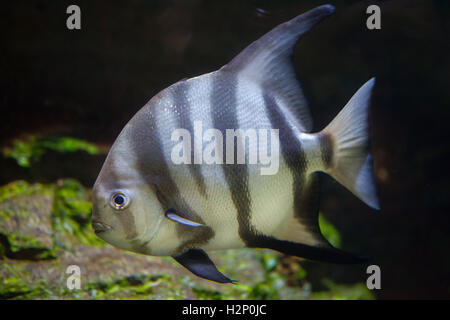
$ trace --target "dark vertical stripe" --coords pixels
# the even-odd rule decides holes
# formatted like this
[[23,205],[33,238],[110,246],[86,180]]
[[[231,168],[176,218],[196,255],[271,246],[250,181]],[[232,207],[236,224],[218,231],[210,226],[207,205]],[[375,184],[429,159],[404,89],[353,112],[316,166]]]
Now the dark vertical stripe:
[[[248,182],[249,178],[249,174],[247,164],[237,164],[237,144],[234,143],[234,164],[226,164],[226,151],[223,152],[224,157],[222,167],[226,181],[228,185],[234,205],[237,211],[238,229],[239,236],[247,246],[253,246],[255,236],[257,232],[251,224],[251,199]],[[213,77],[212,90],[210,99],[212,116],[214,127],[221,131],[222,135],[226,138],[226,129],[239,129],[239,125],[237,117],[237,80],[235,75],[225,74],[218,71]]]
[[[188,130],[192,137],[194,132],[193,128],[193,124],[195,120],[195,116],[191,116],[191,107],[187,99],[187,96],[190,86],[187,81],[181,81],[174,85],[173,92],[173,96],[174,106],[177,112],[176,112],[178,124],[178,128],[182,128]],[[193,164],[194,154],[194,149],[192,143],[191,154],[191,159],[192,163],[188,166],[200,193],[204,198],[207,198],[205,182],[201,172],[201,164]]]
[[[182,197],[177,186],[170,173],[170,169],[164,156],[163,147],[163,142],[159,139],[170,139],[170,135],[166,137],[160,137],[158,133],[154,111],[158,106],[146,106],[133,120],[130,141],[136,155],[136,167],[142,178],[153,189],[164,210],[172,209],[181,216],[199,223],[206,224],[203,220],[189,205],[187,200]],[[177,224],[177,233],[182,242],[176,253],[207,243],[214,235],[213,230],[209,227],[196,228],[180,224]]]
[[[310,193],[304,194],[305,180],[305,174],[307,167],[306,158],[300,141],[294,132],[291,126],[280,108],[273,97],[265,94],[264,97],[266,108],[272,127],[279,129],[279,138],[281,146],[281,153],[293,177],[293,182],[292,189],[294,201],[294,216],[299,222],[308,227],[313,227],[316,223],[318,211],[313,213],[311,209],[315,210],[319,207],[310,203]],[[314,184],[316,189],[316,182]]]
[[323,164],[326,170],[332,166],[334,150],[333,145],[333,141],[331,135],[327,133],[321,132],[318,136],[321,153],[321,157]]

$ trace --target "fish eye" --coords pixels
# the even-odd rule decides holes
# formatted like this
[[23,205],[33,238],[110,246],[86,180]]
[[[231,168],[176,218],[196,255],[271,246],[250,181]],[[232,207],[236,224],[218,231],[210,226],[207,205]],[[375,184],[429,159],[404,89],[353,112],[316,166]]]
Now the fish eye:
[[126,208],[129,205],[130,199],[124,192],[116,192],[112,194],[111,198],[110,203],[113,208],[117,210],[122,210]]

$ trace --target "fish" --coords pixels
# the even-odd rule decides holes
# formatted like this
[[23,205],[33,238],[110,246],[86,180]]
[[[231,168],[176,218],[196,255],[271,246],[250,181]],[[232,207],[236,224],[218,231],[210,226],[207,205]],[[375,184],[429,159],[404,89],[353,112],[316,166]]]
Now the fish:
[[318,222],[321,174],[325,173],[335,179],[371,208],[380,210],[374,175],[369,133],[369,108],[375,77],[361,86],[332,121],[320,131],[314,132],[309,107],[295,71],[292,58],[296,42],[317,24],[335,11],[333,5],[323,5],[312,9],[276,27],[248,46],[219,70],[179,81],[158,93],[143,106],[124,127],[112,145],[94,185],[92,195],[92,225],[96,235],[108,243],[121,249],[152,256],[169,256],[198,277],[220,283],[236,283],[219,271],[207,251],[244,248],[267,248],[289,255],[328,263],[353,264],[366,262],[368,257],[347,252],[333,247],[322,234]]

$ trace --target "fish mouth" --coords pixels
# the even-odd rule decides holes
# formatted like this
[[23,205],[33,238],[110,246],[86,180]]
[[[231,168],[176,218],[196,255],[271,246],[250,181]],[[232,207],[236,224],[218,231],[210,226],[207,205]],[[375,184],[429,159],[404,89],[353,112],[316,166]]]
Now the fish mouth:
[[95,233],[97,234],[108,231],[112,229],[112,227],[106,224],[96,220],[93,220],[92,222],[92,226],[94,230]]

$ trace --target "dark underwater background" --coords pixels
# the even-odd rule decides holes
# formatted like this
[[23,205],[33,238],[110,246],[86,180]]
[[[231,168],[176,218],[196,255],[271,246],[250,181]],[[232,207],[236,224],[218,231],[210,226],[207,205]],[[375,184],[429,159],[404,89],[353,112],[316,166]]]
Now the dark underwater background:
[[[425,0],[361,1],[154,1],[135,0],[131,1],[14,1],[3,3],[0,12],[0,102],[2,119],[0,128],[0,299],[185,299],[448,299],[450,295],[450,188],[449,184],[450,46],[450,2]],[[370,113],[373,158],[381,205],[381,212],[373,211],[328,176],[322,179],[321,225],[326,236],[334,244],[347,251],[370,255],[381,270],[381,290],[366,289],[366,266],[345,266],[303,261],[268,250],[235,250],[213,253],[213,259],[225,274],[240,281],[237,286],[222,286],[196,278],[168,258],[148,257],[115,249],[96,238],[90,226],[90,191],[108,150],[123,126],[152,96],[176,81],[216,70],[229,61],[245,47],[275,26],[324,2],[334,4],[338,10],[299,41],[294,56],[295,66],[310,106],[316,131],[328,124],[362,84],[375,75],[376,81]],[[376,3],[381,9],[381,30],[367,30],[365,8]],[[66,9],[71,3],[81,7],[81,30],[68,30]],[[66,268],[70,265],[81,266],[81,290],[68,290]]]

